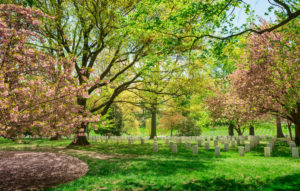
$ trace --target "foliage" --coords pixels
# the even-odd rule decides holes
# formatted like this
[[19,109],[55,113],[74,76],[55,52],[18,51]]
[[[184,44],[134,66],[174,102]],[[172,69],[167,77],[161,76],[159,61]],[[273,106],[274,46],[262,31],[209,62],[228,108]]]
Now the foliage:
[[93,117],[76,104],[76,96],[84,97],[86,94],[85,89],[86,85],[80,86],[76,84],[72,75],[74,64],[71,60],[63,58],[57,58],[52,55],[28,45],[29,42],[42,41],[44,40],[37,34],[41,31],[39,27],[41,23],[39,19],[43,17],[53,18],[46,15],[39,11],[14,5],[0,5],[0,98],[0,109],[1,113],[0,124],[0,136],[14,138],[26,132],[36,135],[44,136],[48,136],[56,133],[65,135],[74,133],[81,122],[97,120],[97,118]]
[[171,133],[171,137],[173,134],[174,130],[178,129],[176,128],[181,128],[182,123],[181,119],[182,120],[186,118],[179,113],[167,113],[165,112],[161,118],[160,121],[160,125],[159,123],[158,129],[165,129],[167,133],[169,130]]
[[182,118],[184,119],[180,119],[178,124],[177,125],[177,130],[178,128],[177,134],[180,136],[199,136],[201,133],[201,129],[200,127],[196,125],[196,121],[190,118]]
[[[270,113],[292,121],[299,129],[297,134],[296,132],[296,141],[299,146],[300,144],[300,114],[299,110],[300,106],[300,94],[299,90],[300,84],[300,68],[299,59],[300,55],[299,44],[299,27],[298,22],[297,20],[285,27],[280,30],[269,33],[265,33],[261,35],[253,34],[247,39],[246,46],[250,51],[245,51],[245,54],[241,62],[237,63],[238,68],[231,76],[231,82],[239,97],[251,103],[258,112],[265,113]],[[265,28],[269,26],[264,20],[261,27],[261,28]]]

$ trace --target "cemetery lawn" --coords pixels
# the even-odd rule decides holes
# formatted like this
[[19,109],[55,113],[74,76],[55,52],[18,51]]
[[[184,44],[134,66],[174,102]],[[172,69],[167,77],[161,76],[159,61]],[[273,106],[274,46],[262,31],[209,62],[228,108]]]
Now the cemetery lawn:
[[159,139],[159,149],[158,153],[153,153],[153,141],[149,140],[142,146],[139,142],[129,145],[125,142],[118,145],[115,143],[93,143],[89,146],[83,147],[67,147],[71,140],[51,141],[44,139],[28,140],[29,144],[20,144],[4,139],[0,139],[0,150],[9,150],[61,152],[78,158],[88,164],[89,170],[86,175],[74,181],[45,190],[70,191],[87,190],[85,191],[102,190],[197,190],[226,190],[230,191],[235,190],[300,190],[300,159],[293,159],[286,142],[277,141],[271,158],[264,158],[263,149],[266,143],[261,141],[260,145],[252,150],[243,157],[238,156],[238,148],[232,148],[227,152],[223,152],[223,145],[221,145],[221,156],[217,157],[214,154],[213,143],[211,140],[211,148],[208,152],[203,147],[199,148],[199,155],[193,155],[191,150],[187,150],[184,143],[178,146],[178,154],[172,154],[169,146],[163,141]]

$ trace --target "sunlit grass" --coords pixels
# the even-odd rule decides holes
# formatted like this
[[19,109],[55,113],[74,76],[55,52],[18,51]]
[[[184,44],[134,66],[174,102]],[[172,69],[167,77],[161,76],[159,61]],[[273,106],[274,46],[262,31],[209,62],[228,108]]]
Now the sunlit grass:
[[[221,156],[215,157],[213,146],[211,141],[211,148],[208,152],[203,147],[199,148],[199,155],[193,155],[191,150],[187,150],[184,143],[178,145],[178,154],[173,154],[168,145],[159,139],[159,153],[152,153],[153,140],[148,140],[145,145],[140,145],[138,141],[130,145],[127,142],[118,144],[114,143],[93,143],[89,146],[83,147],[71,147],[65,148],[70,142],[70,140],[55,141],[43,140],[41,139],[32,141],[28,144],[17,144],[13,142],[1,139],[0,146],[2,150],[35,150],[56,152],[60,150],[70,155],[76,156],[88,164],[89,170],[85,176],[77,180],[46,190],[61,190],[65,191],[74,190],[160,190],[298,190],[300,187],[300,160],[292,158],[286,143],[278,141],[271,158],[265,158],[263,155],[263,148],[266,142],[261,142],[261,146],[257,147],[243,157],[238,156],[237,148],[232,148],[227,152],[222,151],[223,147],[221,144]],[[97,155],[112,156],[106,159],[98,159]]]

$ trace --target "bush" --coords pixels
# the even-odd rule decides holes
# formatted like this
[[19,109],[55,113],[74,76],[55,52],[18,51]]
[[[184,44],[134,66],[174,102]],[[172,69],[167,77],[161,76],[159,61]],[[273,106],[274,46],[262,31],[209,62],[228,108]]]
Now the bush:
[[185,119],[181,119],[176,129],[177,129],[178,136],[199,136],[201,133],[201,129],[200,127],[196,125],[196,121],[190,118],[183,118]]

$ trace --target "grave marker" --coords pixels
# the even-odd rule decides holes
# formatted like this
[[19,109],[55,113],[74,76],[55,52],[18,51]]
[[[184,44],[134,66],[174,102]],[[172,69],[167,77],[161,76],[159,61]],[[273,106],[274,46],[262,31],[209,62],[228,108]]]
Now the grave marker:
[[217,146],[215,148],[215,154],[216,156],[220,156],[220,148],[221,147]]
[[271,155],[271,148],[269,147],[264,147],[264,156],[266,157],[270,157]]
[[299,158],[299,151],[297,147],[293,147],[292,150],[292,157],[295,158]]
[[239,156],[244,156],[244,147],[243,146],[239,146],[238,148],[239,152]]
[[193,145],[193,154],[198,154],[198,146],[197,145]]
[[206,142],[205,145],[205,149],[208,150],[209,150],[209,142]]

